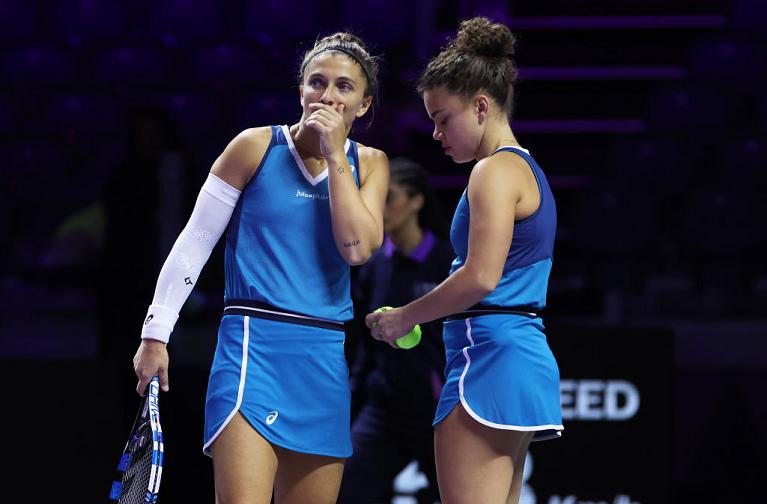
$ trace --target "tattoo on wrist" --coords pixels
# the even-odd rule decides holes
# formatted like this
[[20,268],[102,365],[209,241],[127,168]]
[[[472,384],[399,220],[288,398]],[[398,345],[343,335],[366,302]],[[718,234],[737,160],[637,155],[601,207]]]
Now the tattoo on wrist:
[[344,247],[351,247],[356,246],[361,243],[360,240],[355,240],[357,239],[349,241],[344,242]]
[[345,171],[343,167],[341,166],[340,165],[337,169],[338,172],[342,174],[346,172]]

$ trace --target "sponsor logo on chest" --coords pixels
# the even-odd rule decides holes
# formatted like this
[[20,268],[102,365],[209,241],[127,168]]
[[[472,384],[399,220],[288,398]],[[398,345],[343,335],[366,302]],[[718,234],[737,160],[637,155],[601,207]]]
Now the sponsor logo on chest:
[[329,200],[329,194],[307,192],[299,189],[296,192],[295,197],[306,198],[304,199],[321,200]]

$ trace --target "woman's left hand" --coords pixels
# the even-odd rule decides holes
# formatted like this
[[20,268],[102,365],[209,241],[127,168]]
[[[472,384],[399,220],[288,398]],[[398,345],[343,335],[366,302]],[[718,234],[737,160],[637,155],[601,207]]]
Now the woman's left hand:
[[370,313],[366,316],[365,321],[367,327],[371,329],[371,335],[373,338],[387,343],[394,348],[400,348],[396,343],[396,339],[400,338],[412,330],[414,325],[409,321],[406,313],[403,308],[393,308],[388,310]]
[[329,161],[333,156],[337,156],[341,159],[345,158],[344,147],[346,139],[346,128],[343,116],[345,105],[339,104],[337,108],[318,102],[309,104],[309,108],[311,112],[304,125],[318,132],[320,140],[320,148],[322,156]]

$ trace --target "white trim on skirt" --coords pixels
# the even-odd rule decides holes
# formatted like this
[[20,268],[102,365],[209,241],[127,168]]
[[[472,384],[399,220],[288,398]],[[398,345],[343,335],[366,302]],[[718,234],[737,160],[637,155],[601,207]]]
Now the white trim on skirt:
[[249,332],[249,316],[243,316],[243,335],[242,360],[241,369],[236,402],[233,409],[219,428],[209,440],[203,445],[203,454],[211,456],[209,448],[232,419],[238,412],[242,402],[244,391],[248,358]]
[[495,423],[487,420],[479,416],[469,405],[464,394],[464,380],[471,364],[471,360],[468,349],[474,346],[474,341],[471,334],[471,325],[470,318],[465,318],[466,329],[466,336],[470,344],[462,349],[463,354],[466,360],[466,364],[459,380],[459,395],[461,404],[469,415],[475,420],[481,424],[493,428],[506,430],[525,431],[537,431],[554,430],[558,432],[549,436],[539,438],[535,441],[540,441],[560,437],[563,429],[563,425],[551,425],[521,426]]

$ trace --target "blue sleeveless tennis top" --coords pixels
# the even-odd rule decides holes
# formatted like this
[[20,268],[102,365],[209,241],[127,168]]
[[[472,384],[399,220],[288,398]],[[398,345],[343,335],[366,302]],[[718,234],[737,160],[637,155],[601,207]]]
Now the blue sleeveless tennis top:
[[[530,166],[536,178],[540,195],[540,206],[530,217],[515,221],[512,241],[500,281],[494,290],[479,303],[485,305],[508,306],[529,306],[539,309],[545,308],[548,280],[552,265],[552,260],[556,229],[556,205],[548,182],[542,170],[526,149],[515,147],[502,147],[494,152],[502,151],[513,152],[522,157]],[[452,263],[450,275],[464,264],[468,251],[470,211],[466,189],[460,198],[452,221],[450,233],[451,242],[457,257]]]
[[[243,190],[228,226],[225,253],[225,300],[242,299],[263,302],[282,309],[334,321],[345,321],[352,318],[353,312],[350,294],[350,266],[339,254],[333,237],[330,212],[327,169],[314,178],[309,174],[295,147],[287,126],[272,126],[272,138],[256,173]],[[356,183],[359,188],[357,143],[347,139],[345,149]]]

